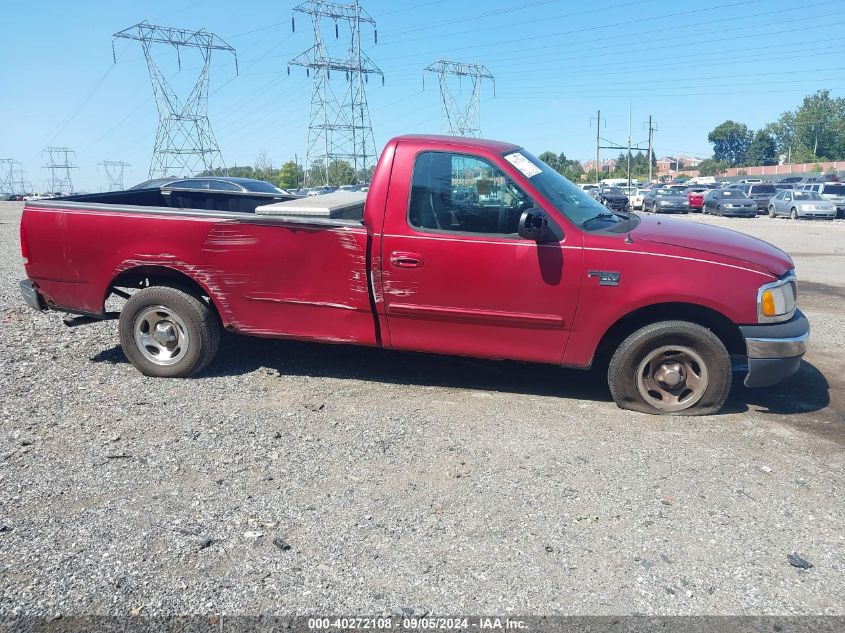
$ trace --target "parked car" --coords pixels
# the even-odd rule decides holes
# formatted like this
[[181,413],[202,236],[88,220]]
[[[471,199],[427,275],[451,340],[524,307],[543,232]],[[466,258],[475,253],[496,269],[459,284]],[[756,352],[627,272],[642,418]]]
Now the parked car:
[[717,189],[708,191],[703,200],[702,212],[705,214],[713,214],[721,216],[744,217],[755,217],[757,214],[757,203],[751,199],[740,188],[728,188],[724,189]]
[[698,185],[687,188],[684,192],[688,199],[691,211],[697,212],[701,212],[705,193],[709,190],[706,186],[701,185]]
[[[35,310],[51,309],[78,314],[70,326],[117,317],[121,345],[129,361],[145,375],[182,378],[200,372],[216,356],[222,330],[237,334],[376,346],[399,350],[537,362],[587,369],[606,365],[611,395],[620,407],[656,414],[714,414],[728,397],[733,376],[731,355],[741,357],[747,387],[770,386],[798,371],[810,326],[796,305],[794,264],[786,253],[752,236],[697,223],[608,211],[543,162],[516,145],[480,139],[408,136],[391,139],[378,161],[369,193],[353,200],[348,193],[316,199],[299,198],[259,207],[252,213],[231,212],[225,193],[210,192],[205,210],[163,206],[149,190],[88,195],[25,205],[19,228],[26,277],[20,286],[24,301]],[[485,192],[493,181],[500,183],[498,203],[466,205],[450,199],[454,185],[472,183]],[[126,300],[118,313],[107,312],[105,302],[114,293]]]
[[815,185],[811,185],[816,192],[824,199],[835,204],[837,211],[837,217],[845,217],[845,184],[834,182],[826,182]]
[[801,181],[803,177],[799,176],[789,176],[781,178],[779,182],[784,183],[796,183]]
[[769,199],[777,193],[774,185],[770,183],[741,183],[737,188],[743,191],[748,197],[756,202],[758,207],[758,213],[765,213],[768,211]]
[[763,180],[759,178],[746,178],[739,181],[737,181],[741,184],[758,184],[763,183]]
[[250,193],[262,193],[280,195],[290,195],[290,193],[266,181],[254,179],[237,177],[193,177],[191,178],[158,178],[145,181],[130,187],[129,191],[135,190],[152,189],[187,190],[229,192]]
[[801,218],[811,218],[834,219],[837,215],[837,208],[834,203],[826,200],[815,191],[797,190],[792,191],[782,190],[771,199],[768,211],[770,217],[787,216],[794,220]]
[[791,190],[796,188],[796,184],[793,182],[778,181],[779,182],[772,183],[776,190],[780,191],[781,190]]
[[635,209],[640,210],[643,208],[643,201],[644,197],[650,190],[646,188],[637,188],[634,192],[629,198],[629,204],[631,209]]
[[690,209],[690,204],[682,189],[662,187],[650,190],[643,198],[643,210],[655,213],[689,213]]
[[604,187],[598,190],[596,199],[602,204],[608,208],[615,211],[625,211],[629,210],[629,201],[627,197],[619,187]]

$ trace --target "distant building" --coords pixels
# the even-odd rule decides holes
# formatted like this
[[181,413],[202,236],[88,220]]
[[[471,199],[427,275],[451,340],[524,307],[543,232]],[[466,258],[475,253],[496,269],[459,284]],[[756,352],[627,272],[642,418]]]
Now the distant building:
[[670,176],[676,176],[678,172],[685,171],[694,170],[698,168],[700,164],[705,159],[687,155],[679,155],[674,157],[670,156],[662,157],[656,161],[657,173],[657,177]]
[[[607,159],[601,161],[600,171],[606,173],[613,173],[617,167],[617,161],[613,159]],[[582,163],[582,167],[585,172],[595,171],[596,160],[590,160]]]

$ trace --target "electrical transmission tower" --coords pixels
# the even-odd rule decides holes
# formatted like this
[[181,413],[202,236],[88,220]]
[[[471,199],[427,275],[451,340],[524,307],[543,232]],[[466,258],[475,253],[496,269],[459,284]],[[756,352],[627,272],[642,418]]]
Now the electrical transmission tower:
[[[315,179],[327,185],[343,177],[339,169],[345,161],[354,170],[355,178],[369,179],[368,169],[376,160],[376,149],[366,97],[365,84],[371,74],[380,76],[384,84],[384,74],[361,49],[361,24],[372,25],[376,44],[377,34],[375,20],[357,3],[343,4],[318,0],[310,0],[295,7],[293,12],[309,15],[312,21],[314,45],[289,62],[288,73],[291,65],[304,67],[308,76],[312,76],[312,90],[310,106],[310,119],[306,152],[306,177],[311,185]],[[340,37],[339,24],[345,23],[349,30],[349,44],[346,57],[332,56],[323,37],[322,28],[324,20],[333,20],[336,40]],[[338,93],[330,80],[333,70],[347,83]],[[295,16],[291,26],[295,31]]]
[[71,170],[79,168],[72,162],[76,152],[65,147],[49,147],[42,151],[42,157],[48,163],[42,167],[50,170],[50,176],[48,182],[48,188],[51,193],[73,193],[74,191],[71,175]]
[[[495,78],[486,67],[480,64],[468,64],[441,59],[425,68],[423,72],[431,72],[438,75],[441,96],[442,116],[442,129],[444,133],[470,137],[481,137],[480,120],[480,108],[482,83],[485,78],[492,81],[495,95]],[[457,77],[460,84],[465,76],[472,81],[472,89],[464,107],[459,106],[449,82],[450,77]]]
[[120,191],[124,189],[124,174],[125,168],[130,166],[129,163],[121,161],[103,161],[100,164],[104,169],[108,182],[108,191]]
[[[214,34],[204,30],[195,31],[157,26],[144,21],[113,35],[113,55],[115,62],[114,41],[120,39],[140,41],[144,52],[158,109],[159,121],[149,174],[149,178],[189,175],[224,167],[222,156],[208,119],[208,105],[209,73],[212,51],[218,50],[233,53],[237,74],[237,55],[235,49]],[[180,98],[153,58],[153,48],[157,43],[171,46],[176,50],[178,67],[181,71],[181,56],[183,49],[197,49],[202,56],[203,64],[187,98]]]
[[27,183],[24,177],[24,173],[20,162],[13,159],[0,159],[0,194],[7,194],[5,195],[28,193],[27,188]]

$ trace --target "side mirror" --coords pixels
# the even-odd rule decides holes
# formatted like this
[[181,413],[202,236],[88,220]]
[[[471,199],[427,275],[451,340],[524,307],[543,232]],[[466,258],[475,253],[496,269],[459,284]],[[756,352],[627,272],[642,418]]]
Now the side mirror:
[[518,232],[519,236],[525,239],[541,242],[545,240],[548,232],[548,218],[545,212],[538,208],[534,207],[524,211],[520,218],[518,226]]

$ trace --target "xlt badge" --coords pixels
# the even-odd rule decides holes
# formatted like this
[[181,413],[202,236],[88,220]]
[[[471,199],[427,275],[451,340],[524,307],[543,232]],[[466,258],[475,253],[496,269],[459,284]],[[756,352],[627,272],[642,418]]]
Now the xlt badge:
[[588,273],[588,277],[597,277],[599,280],[599,285],[604,286],[618,286],[620,282],[621,276],[620,272],[590,270]]

